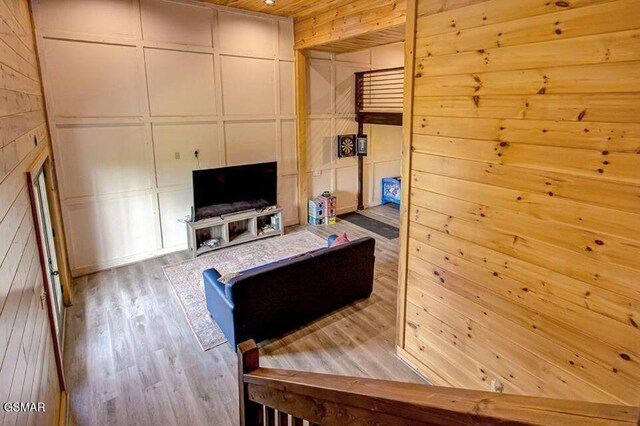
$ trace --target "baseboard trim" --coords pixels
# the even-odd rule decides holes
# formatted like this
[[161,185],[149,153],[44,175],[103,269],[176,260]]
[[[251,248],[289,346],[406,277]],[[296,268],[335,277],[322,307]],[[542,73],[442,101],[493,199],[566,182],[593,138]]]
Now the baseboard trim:
[[432,369],[427,366],[403,348],[399,346],[396,346],[396,356],[403,362],[415,371],[420,376],[426,380],[431,385],[438,386],[455,387]]
[[183,245],[175,246],[144,253],[134,255],[82,267],[76,268],[71,271],[73,279],[93,273],[114,268],[132,264],[180,251],[189,249],[187,248],[186,243]]

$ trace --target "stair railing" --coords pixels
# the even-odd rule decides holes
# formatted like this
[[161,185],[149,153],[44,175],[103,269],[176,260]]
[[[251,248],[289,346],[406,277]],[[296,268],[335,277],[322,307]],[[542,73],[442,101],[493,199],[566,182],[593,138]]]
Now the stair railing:
[[252,340],[238,344],[238,372],[240,425],[290,426],[317,425],[487,425],[491,424],[512,425],[640,425],[640,408],[636,407],[513,395],[446,387],[296,371],[260,367],[258,348]]

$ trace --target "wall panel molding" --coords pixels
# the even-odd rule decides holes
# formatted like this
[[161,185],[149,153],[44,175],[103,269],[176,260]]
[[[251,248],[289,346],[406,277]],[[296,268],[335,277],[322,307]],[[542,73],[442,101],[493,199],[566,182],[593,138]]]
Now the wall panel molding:
[[[76,246],[95,253],[71,253],[74,276],[186,248],[186,236],[177,232],[177,219],[190,212],[190,181],[185,180],[191,169],[273,160],[279,161],[280,180],[287,181],[297,177],[297,168],[290,165],[296,157],[296,148],[282,128],[297,118],[293,109],[293,25],[290,19],[254,13],[192,1],[132,0],[133,8],[125,7],[129,0],[110,0],[100,3],[99,8],[86,10],[87,16],[99,23],[94,27],[60,18],[66,6],[73,8],[73,3],[53,0],[33,0],[37,42],[41,51],[43,74],[54,151],[61,162],[58,171],[65,195],[62,202],[68,233],[76,238]],[[115,241],[111,234],[102,234],[101,241],[89,242],[90,234],[97,232],[95,220],[85,220],[82,232],[75,228],[80,224],[78,214],[93,216],[101,209],[78,210],[83,205],[97,205],[105,208],[119,198],[125,203],[143,194],[152,200],[144,214],[152,225],[147,236],[134,236],[126,243]],[[94,141],[108,139],[107,130],[121,126],[141,126],[140,155],[121,159],[121,165],[127,164],[127,171],[108,165],[108,158],[118,158],[115,151],[85,163],[65,150],[69,134],[96,131]],[[62,55],[49,47],[58,45],[73,46],[92,55],[105,65],[81,76],[95,96],[85,100],[80,93],[71,100],[55,88],[75,71],[74,66],[61,61]],[[280,185],[279,201],[285,208],[285,225],[297,224],[297,195]],[[117,87],[105,94],[95,90],[108,81],[125,81],[118,74],[123,67],[132,67],[125,75],[136,75],[125,92],[127,97],[118,98]],[[123,22],[112,22],[99,12],[104,10],[126,15],[125,21],[135,23],[125,35]],[[128,174],[141,175],[151,170],[150,186],[134,186],[135,179],[122,179]],[[131,52],[125,62],[117,62],[111,52]],[[126,228],[137,214],[133,211],[119,219]],[[263,64],[258,81],[245,72]],[[119,182],[128,185],[107,189],[100,182]],[[90,180],[81,184],[69,180],[81,174]],[[109,250],[110,245],[133,247],[133,250]],[[257,83],[255,89],[264,91],[260,96],[252,96],[251,85]],[[90,169],[74,166],[77,161]],[[85,139],[85,152],[91,141]],[[273,130],[265,134],[264,125]],[[84,55],[73,55],[79,61]]]

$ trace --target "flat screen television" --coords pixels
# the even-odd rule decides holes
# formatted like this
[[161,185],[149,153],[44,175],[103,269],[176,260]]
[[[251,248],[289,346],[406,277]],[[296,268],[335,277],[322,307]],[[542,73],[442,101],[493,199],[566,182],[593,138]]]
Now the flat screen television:
[[233,166],[202,170],[194,170],[192,174],[195,217],[196,221],[204,218],[218,216],[246,210],[259,209],[277,204],[277,162],[262,163],[238,166]]

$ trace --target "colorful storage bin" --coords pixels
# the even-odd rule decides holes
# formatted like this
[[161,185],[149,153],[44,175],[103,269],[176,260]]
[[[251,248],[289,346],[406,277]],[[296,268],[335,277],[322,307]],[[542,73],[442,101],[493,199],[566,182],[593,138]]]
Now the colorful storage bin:
[[314,226],[326,225],[331,224],[335,224],[336,220],[336,196],[327,197],[319,196],[308,200],[308,223]]
[[327,199],[323,197],[316,197],[308,200],[308,212],[309,216],[318,217],[322,217],[326,216]]
[[389,177],[382,179],[382,197],[381,204],[385,204],[391,202],[395,204],[400,205],[401,190],[401,177]]

